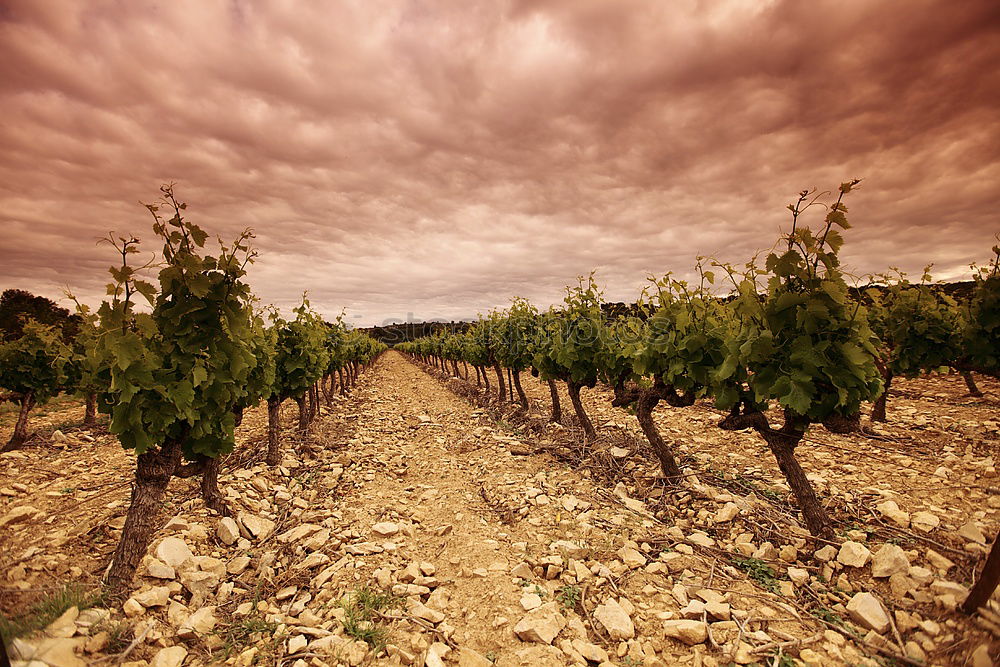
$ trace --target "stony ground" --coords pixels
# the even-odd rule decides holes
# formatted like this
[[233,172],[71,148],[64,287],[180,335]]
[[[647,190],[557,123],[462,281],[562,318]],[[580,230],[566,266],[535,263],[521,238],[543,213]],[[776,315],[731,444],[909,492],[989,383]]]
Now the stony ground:
[[658,410],[659,426],[677,448],[688,477],[680,490],[664,487],[628,413],[611,407],[606,390],[585,391],[585,402],[601,431],[599,443],[583,448],[576,428],[547,425],[548,388],[525,375],[533,412],[479,407],[475,386],[388,353],[366,374],[351,396],[334,401],[303,443],[286,431],[283,464],[274,470],[258,463],[265,415],[249,414],[221,480],[234,516],[224,519],[202,507],[193,482],[176,480],[164,504],[163,522],[129,599],[110,608],[84,594],[95,589],[119,533],[127,504],[131,462],[110,435],[76,429],[79,407],[67,401],[38,422],[44,435],[23,451],[0,456],[2,611],[14,618],[57,592],[77,603],[40,633],[27,634],[12,644],[21,659],[38,665],[119,664],[412,665],[571,665],[886,664],[888,654],[913,664],[991,665],[1000,652],[998,617],[990,610],[973,621],[954,611],[999,523],[996,492],[997,386],[983,399],[964,398],[954,377],[902,382],[890,405],[890,422],[865,435],[835,436],[819,429],[802,448],[802,462],[829,501],[841,534],[835,544],[812,543],[798,525],[786,488],[768,452],[749,434],[720,432],[709,406]]

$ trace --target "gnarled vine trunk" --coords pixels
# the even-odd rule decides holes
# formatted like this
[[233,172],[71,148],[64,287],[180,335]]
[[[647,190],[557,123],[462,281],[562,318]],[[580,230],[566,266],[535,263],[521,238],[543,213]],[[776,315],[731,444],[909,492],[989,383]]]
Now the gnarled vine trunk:
[[961,374],[965,382],[970,396],[977,397],[982,397],[983,393],[976,384],[974,377],[971,371],[960,371]]
[[113,596],[122,596],[129,587],[139,564],[145,555],[152,536],[157,527],[162,497],[181,460],[182,439],[167,440],[157,451],[138,455],[131,501],[120,540],[114,552],[106,581]]
[[968,614],[974,613],[989,600],[1000,582],[1000,534],[994,541],[982,570],[961,607],[962,611]]
[[494,368],[497,379],[498,387],[497,397],[499,402],[503,403],[506,399],[506,390],[503,376],[503,372],[499,364],[494,364]]
[[884,387],[882,393],[876,400],[873,406],[871,417],[872,421],[887,422],[886,411],[886,405],[889,392],[893,377],[893,372],[888,370],[884,373],[883,380]]
[[568,392],[578,420],[580,425],[584,431],[585,439],[590,440],[596,439],[596,431],[590,419],[585,410],[581,400],[580,393],[581,385],[572,381],[567,381]]
[[331,393],[332,391],[332,387],[328,387],[327,380],[329,379],[332,385],[332,375],[327,374],[321,377],[319,381],[319,387],[321,391],[323,401],[329,406],[332,401]]
[[641,391],[636,404],[636,417],[642,430],[658,459],[663,473],[669,483],[676,484],[683,478],[683,474],[670,448],[663,439],[657,428],[653,418],[653,411],[660,399],[652,390]]
[[555,423],[562,423],[562,416],[560,398],[555,380],[548,379],[546,382],[549,388],[552,407],[551,415],[549,421]]
[[223,497],[218,485],[218,478],[221,461],[219,456],[215,458],[209,458],[206,462],[202,473],[201,484],[201,492],[203,501],[206,507],[216,511],[223,516],[230,516],[231,512]]
[[829,517],[819,501],[811,484],[794,454],[794,450],[804,437],[808,422],[803,418],[790,414],[786,411],[785,422],[781,429],[776,430],[771,428],[765,419],[754,427],[768,445],[795,496],[805,523],[810,533],[814,536],[831,540],[834,536]]
[[833,538],[833,532],[828,514],[819,501],[811,484],[795,457],[794,450],[801,441],[809,424],[809,419],[786,410],[783,427],[776,430],[771,427],[763,413],[755,412],[740,414],[737,405],[718,426],[728,430],[739,430],[751,427],[764,439],[775,458],[796,499],[808,530],[814,536],[828,540]]
[[297,431],[301,438],[308,436],[309,418],[308,408],[306,405],[306,395],[304,394],[295,398],[298,409],[298,420]]
[[85,396],[85,412],[83,424],[84,428],[90,428],[96,425],[96,407],[97,397],[96,392],[87,392]]
[[347,394],[347,388],[345,380],[345,374],[343,368],[338,368],[337,373],[338,373],[340,394],[343,396]]
[[271,466],[275,466],[279,465],[280,459],[279,440],[280,418],[280,408],[281,402],[279,398],[275,397],[268,398],[268,442],[266,462]]
[[0,451],[4,452],[14,450],[23,446],[28,439],[29,435],[27,426],[29,413],[36,403],[34,392],[28,392],[20,396],[19,402],[19,408],[18,416],[13,433],[8,441]]
[[222,457],[212,458],[205,455],[198,455],[194,462],[178,465],[173,475],[180,478],[189,478],[201,475],[200,485],[201,495],[205,506],[216,511],[224,516],[230,516],[230,511],[218,486],[218,475]]
[[512,373],[513,385],[517,392],[519,403],[524,410],[529,410],[529,402],[525,392],[521,384],[519,370]]

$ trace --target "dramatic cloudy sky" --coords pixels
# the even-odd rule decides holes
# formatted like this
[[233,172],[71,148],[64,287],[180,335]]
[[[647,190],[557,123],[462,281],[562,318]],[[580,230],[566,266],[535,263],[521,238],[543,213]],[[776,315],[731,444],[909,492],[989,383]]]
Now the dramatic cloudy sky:
[[596,269],[611,299],[631,299],[648,273],[687,272],[699,253],[742,262],[756,249],[770,247],[788,217],[782,207],[802,188],[831,188],[849,177],[865,177],[863,188],[849,198],[852,222],[844,259],[857,272],[879,271],[892,264],[914,271],[933,260],[941,277],[962,277],[969,262],[985,259],[1000,224],[1000,4],[995,0],[332,0],[160,0],[0,0],[0,288],[19,287],[58,298],[65,284],[89,301],[99,300],[112,254],[94,241],[111,229],[151,239],[149,220],[138,202],[154,200],[160,184],[173,181],[193,220],[226,238],[253,226],[261,255],[250,276],[262,299],[287,308],[307,288],[318,308],[331,315],[344,306],[360,325],[395,318],[467,317],[521,294],[547,306],[576,275]]

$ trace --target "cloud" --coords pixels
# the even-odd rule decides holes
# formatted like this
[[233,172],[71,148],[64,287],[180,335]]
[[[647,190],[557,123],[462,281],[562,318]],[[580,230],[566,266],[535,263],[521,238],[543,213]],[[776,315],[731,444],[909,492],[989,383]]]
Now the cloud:
[[782,207],[802,188],[830,188],[853,176],[867,179],[849,201],[852,224],[843,258],[858,273],[884,270],[889,263],[914,272],[933,261],[942,277],[961,277],[969,261],[983,260],[1000,226],[993,201],[1000,171],[1000,8],[993,1],[897,0],[878,3],[732,0],[718,3],[573,0],[438,3],[404,0],[383,3],[89,2],[14,0],[0,8],[0,283],[56,297],[65,283],[90,302],[100,298],[112,255],[94,241],[112,228],[150,238],[148,215],[137,202],[153,200],[163,182],[174,182],[194,221],[225,238],[253,226],[261,254],[250,279],[263,300],[288,308],[308,288],[314,304],[331,316],[344,308],[362,325],[405,316],[463,318],[523,295],[544,306],[558,300],[563,286],[596,267],[609,299],[632,299],[648,274],[688,273],[699,253],[739,262],[772,243],[787,220]]

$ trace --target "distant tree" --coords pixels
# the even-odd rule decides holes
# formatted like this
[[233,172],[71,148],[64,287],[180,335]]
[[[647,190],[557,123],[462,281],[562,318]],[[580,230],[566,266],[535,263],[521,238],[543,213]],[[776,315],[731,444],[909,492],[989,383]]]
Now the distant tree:
[[20,289],[7,289],[0,296],[0,338],[10,341],[19,338],[23,333],[24,324],[29,320],[44,325],[57,327],[60,331],[65,341],[74,337],[79,329],[80,318],[70,313],[68,309],[60,307],[52,300]]
[[0,390],[5,390],[3,398],[19,404],[18,418],[11,438],[0,450],[5,451],[16,449],[24,445],[29,436],[27,426],[28,415],[35,405],[44,404],[58,393],[66,385],[68,377],[67,372],[73,352],[62,340],[59,329],[29,319],[22,323],[20,336],[0,343]]

